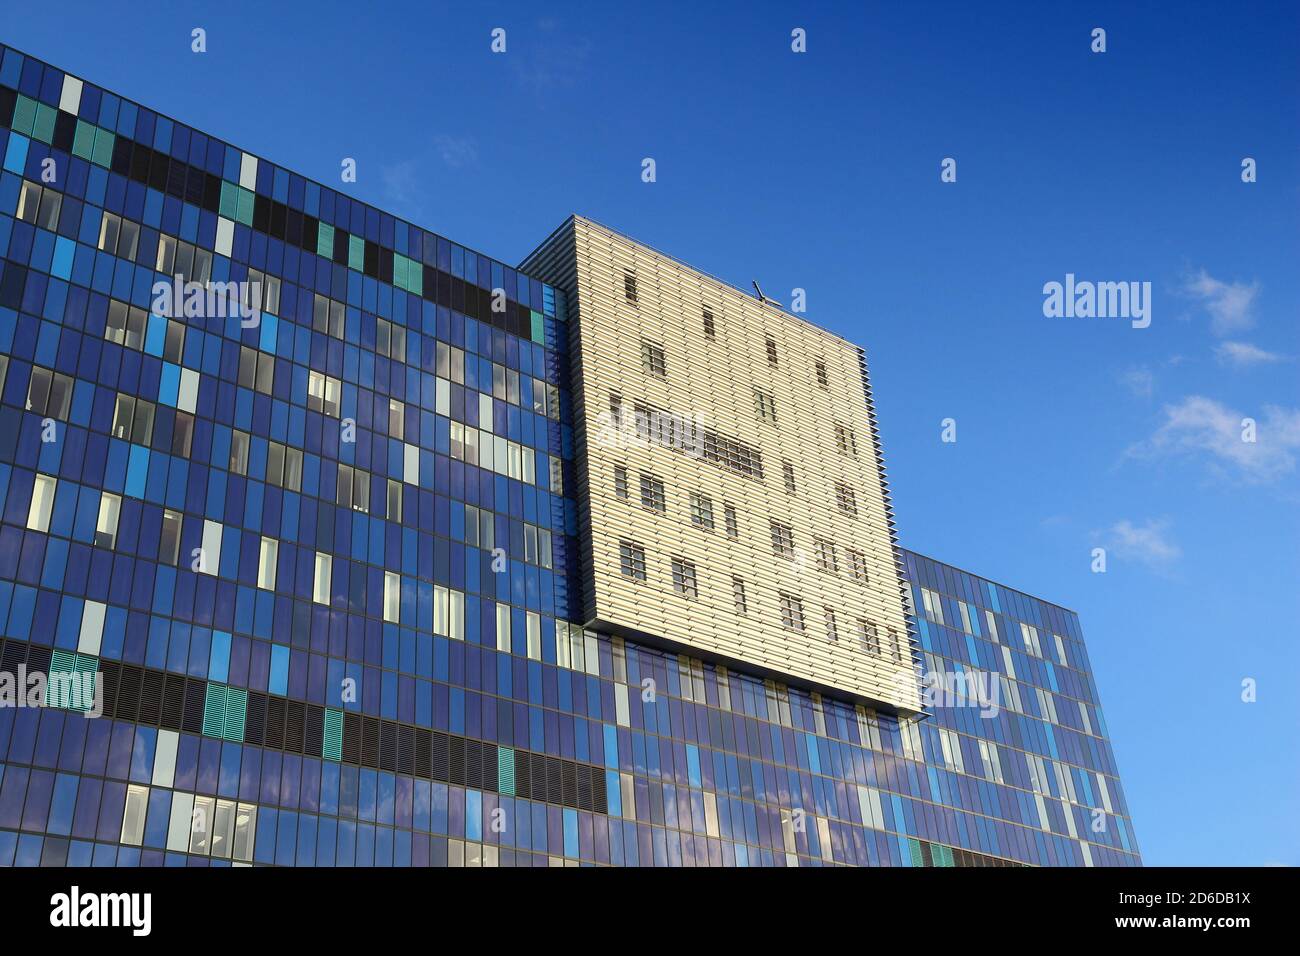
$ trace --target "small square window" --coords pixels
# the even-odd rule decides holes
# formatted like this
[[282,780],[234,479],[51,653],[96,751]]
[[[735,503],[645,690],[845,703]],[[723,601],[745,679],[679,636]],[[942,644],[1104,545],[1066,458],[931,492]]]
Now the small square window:
[[646,554],[644,548],[634,542],[623,540],[619,544],[620,554],[620,569],[622,574],[635,580],[643,581],[647,580],[646,565]]
[[779,600],[782,626],[802,633],[805,629],[802,601],[799,597],[787,593],[779,592]]
[[674,590],[688,599],[698,598],[698,589],[696,567],[694,563],[675,556],[672,560],[672,576]]
[[711,498],[699,493],[692,493],[690,497],[691,511],[691,520],[693,525],[706,530],[713,531],[715,526],[713,506]]
[[828,388],[829,383],[827,367],[824,361],[820,360],[816,360],[814,364],[817,383],[821,388]]
[[659,513],[666,513],[666,494],[665,487],[662,481],[650,474],[642,473],[640,477],[640,494],[643,507]]
[[792,526],[778,521],[770,521],[772,545],[774,554],[792,560],[795,556],[794,535]]
[[644,371],[661,378],[666,376],[666,355],[662,346],[642,339],[641,346],[642,363]]

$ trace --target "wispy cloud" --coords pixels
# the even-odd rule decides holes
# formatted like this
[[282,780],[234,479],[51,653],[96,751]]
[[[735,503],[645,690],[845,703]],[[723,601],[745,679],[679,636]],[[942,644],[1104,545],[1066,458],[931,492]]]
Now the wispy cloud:
[[1155,386],[1155,377],[1150,368],[1144,365],[1131,367],[1123,372],[1119,377],[1121,384],[1137,397],[1148,398],[1153,394]]
[[592,47],[590,39],[560,28],[555,20],[547,18],[538,21],[530,30],[511,30],[507,55],[511,60],[517,81],[523,88],[540,97],[554,89],[573,87],[586,72],[586,66]]
[[430,139],[418,155],[383,165],[379,171],[381,187],[385,201],[408,218],[418,218],[425,212],[424,208],[432,192],[431,184],[440,183],[439,172],[441,167],[451,170],[458,170],[474,166],[478,161],[478,144],[474,136],[442,134]]
[[1216,348],[1216,355],[1220,361],[1236,368],[1246,368],[1262,364],[1268,364],[1285,361],[1287,356],[1262,349],[1250,343],[1235,341],[1223,341]]
[[1184,294],[1200,302],[1211,317],[1211,331],[1220,336],[1254,327],[1255,322],[1253,308],[1258,289],[1257,283],[1225,282],[1210,276],[1206,270],[1202,269],[1184,283],[1182,290]]
[[1125,518],[1115,523],[1100,536],[1107,550],[1124,559],[1136,561],[1154,569],[1162,570],[1181,557],[1182,551],[1168,536],[1169,521],[1149,519],[1139,525]]
[[454,136],[445,134],[435,137],[434,144],[441,159],[448,167],[459,168],[475,164],[478,159],[478,147],[477,142],[472,136]]
[[426,194],[420,173],[422,165],[418,160],[408,159],[380,167],[381,188],[386,201],[396,207],[409,217],[417,212]]
[[1217,476],[1240,478],[1249,483],[1269,483],[1293,471],[1300,446],[1300,410],[1265,405],[1263,417],[1249,428],[1246,415],[1210,398],[1193,395],[1162,409],[1164,420],[1151,438],[1129,449],[1129,456],[1141,458],[1184,456],[1204,461]]

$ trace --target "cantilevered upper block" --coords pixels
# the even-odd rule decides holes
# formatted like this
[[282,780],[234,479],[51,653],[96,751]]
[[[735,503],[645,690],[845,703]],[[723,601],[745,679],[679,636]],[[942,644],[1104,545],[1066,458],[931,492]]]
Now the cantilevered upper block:
[[861,349],[826,331],[586,219],[574,216],[520,267],[565,291],[569,301],[584,611],[588,626],[650,638],[906,712],[920,709],[883,465]]

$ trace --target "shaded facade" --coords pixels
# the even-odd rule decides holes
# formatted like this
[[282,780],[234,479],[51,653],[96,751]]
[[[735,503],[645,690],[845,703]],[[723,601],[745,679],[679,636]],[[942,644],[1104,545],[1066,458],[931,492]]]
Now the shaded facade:
[[[1139,859],[1074,614],[905,553],[895,566],[909,582],[919,672],[976,668],[998,678],[997,717],[944,696],[919,720],[868,707],[860,696],[789,685],[768,673],[586,628],[571,333],[563,291],[9,49],[0,47],[0,834],[0,865],[877,865],[1136,864]],[[75,676],[35,702],[18,693],[18,674]],[[223,299],[185,307],[185,283],[224,288]],[[159,299],[155,284],[171,280],[177,295]]]

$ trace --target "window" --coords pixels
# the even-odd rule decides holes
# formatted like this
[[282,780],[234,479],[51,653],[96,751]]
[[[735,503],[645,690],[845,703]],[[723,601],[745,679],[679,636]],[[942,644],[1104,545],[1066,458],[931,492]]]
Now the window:
[[313,591],[313,602],[329,605],[330,601],[332,569],[332,559],[330,555],[322,552],[317,552],[315,556]]
[[736,613],[740,615],[746,615],[748,611],[745,586],[744,580],[738,576],[733,576],[732,580],[733,600]]
[[838,451],[842,454],[854,457],[857,457],[857,447],[854,433],[852,429],[836,422],[834,426],[835,435]]
[[737,538],[739,535],[737,512],[734,506],[728,503],[724,503],[724,522],[726,533],[729,538]]
[[266,473],[266,482],[288,490],[300,491],[302,468],[302,449],[290,448],[276,442],[268,442]]
[[833,608],[825,605],[824,610],[827,639],[831,641],[838,641],[838,632],[836,614]]
[[136,307],[129,307],[124,303],[110,299],[105,326],[105,339],[135,350],[142,350],[147,319],[147,315],[144,310]]
[[830,573],[838,573],[838,566],[836,548],[833,542],[824,538],[814,537],[814,547],[818,569]]
[[171,449],[172,454],[186,458],[190,456],[195,423],[194,416],[188,413],[178,411],[175,415],[173,426]]
[[260,541],[259,556],[259,563],[257,575],[257,587],[268,590],[275,590],[278,556],[278,541],[268,537],[262,537]]
[[674,590],[688,599],[694,599],[698,597],[698,591],[696,569],[694,563],[675,556],[671,561],[672,569],[672,578]]
[[211,277],[212,253],[206,249],[197,248],[189,243],[179,241],[170,236],[160,235],[155,267],[156,271],[168,275],[180,275],[182,280],[206,285]]
[[640,494],[643,507],[659,513],[666,513],[666,496],[665,487],[662,481],[652,475],[642,473],[640,477]]
[[827,369],[825,362],[819,359],[814,362],[815,372],[817,383],[821,388],[828,388],[829,384]]
[[620,499],[627,500],[630,494],[629,486],[628,471],[626,467],[622,466],[614,466],[614,488],[616,497]]
[[609,401],[609,405],[611,426],[617,431],[621,430],[623,426],[623,408],[622,397],[617,393],[611,393]]
[[643,371],[661,378],[666,377],[666,356],[662,345],[642,339],[641,344],[641,352]]
[[541,636],[541,617],[537,612],[529,611],[525,615],[526,629],[526,652],[529,659],[541,661],[542,657]]
[[863,619],[858,619],[856,623],[858,640],[863,652],[879,656],[880,650],[877,627],[874,623]]
[[496,624],[496,649],[509,654],[512,650],[511,643],[511,617],[509,604],[498,603],[495,608]]
[[62,194],[52,188],[45,188],[33,183],[24,181],[21,188],[16,218],[53,232],[57,229],[62,200]]
[[177,245],[177,240],[169,236],[160,234],[155,262],[155,270],[169,276],[173,275],[173,269],[176,257]]
[[280,308],[280,278],[250,268],[245,288],[244,301],[247,311],[264,311],[278,316]]
[[887,628],[889,642],[892,650],[893,659],[895,663],[902,663],[904,659],[903,648],[897,632],[894,628]]
[[41,532],[48,532],[57,485],[57,480],[49,476],[38,474],[35,479],[27,522],[27,529]]
[[793,495],[796,491],[794,464],[787,460],[783,460],[782,462],[785,491]]
[[98,246],[99,250],[132,261],[136,258],[140,228],[137,224],[109,212],[103,212]]
[[620,557],[620,569],[622,574],[635,580],[643,581],[647,580],[646,565],[646,554],[644,548],[634,542],[623,540],[619,543]]
[[178,563],[182,523],[182,516],[179,512],[164,510],[162,520],[159,548],[159,562],[174,566]]
[[345,308],[343,304],[329,299],[320,295],[316,295],[313,305],[313,327],[314,331],[329,335],[337,339],[344,339],[344,326]]
[[201,543],[198,553],[198,563],[194,570],[216,577],[218,571],[224,527],[221,523],[204,519]]
[[70,377],[38,367],[33,367],[30,380],[26,408],[30,411],[42,416],[66,421],[70,410],[73,383]]
[[42,187],[34,182],[22,181],[20,188],[19,201],[16,214],[18,219],[28,223],[35,224],[38,216]]
[[166,361],[181,365],[185,335],[185,325],[176,320],[168,320],[166,324],[166,330],[164,342],[163,356]]
[[232,430],[228,470],[233,473],[246,476],[247,471],[250,441],[250,434],[237,430]]
[[129,785],[127,791],[121,829],[120,844],[132,846],[140,846],[143,839],[146,814],[148,803],[149,787],[142,785]]
[[405,408],[404,403],[395,399],[390,399],[388,410],[388,432],[390,437],[399,440],[404,440],[404,430]]
[[702,323],[704,336],[711,340],[716,338],[716,328],[714,316],[710,310],[706,308],[702,314]]
[[793,529],[790,525],[774,520],[770,521],[772,545],[774,553],[781,557],[793,559],[795,555]]
[[383,619],[387,622],[397,623],[399,619],[400,605],[400,576],[394,572],[384,571],[384,582]]
[[850,562],[851,572],[855,580],[861,583],[867,583],[869,579],[866,556],[863,552],[855,549],[846,549]]
[[804,618],[802,602],[799,597],[779,591],[779,601],[782,625],[786,628],[801,632],[805,630]]
[[637,280],[634,272],[624,270],[624,283],[625,297],[627,301],[636,304],[638,301]]
[[699,493],[692,493],[690,497],[691,517],[692,524],[703,529],[711,531],[715,529],[713,506],[711,498]]
[[274,357],[251,348],[241,347],[238,376],[238,383],[241,387],[254,389],[268,395],[272,392],[274,369]]
[[552,570],[553,562],[552,531],[545,529],[538,529],[538,559],[537,563],[543,568]]
[[778,366],[778,360],[777,347],[774,339],[770,336],[766,338],[766,352],[768,364],[773,367]]
[[841,482],[836,482],[835,487],[836,504],[841,512],[852,517],[857,517],[856,497],[852,488]]
[[0,394],[2,394],[7,376],[8,360],[8,356],[0,354]]
[[118,394],[115,407],[112,431],[114,437],[132,442],[136,444],[148,446],[151,442],[154,416],[154,406],[150,402],[123,394]]
[[114,549],[119,520],[121,500],[119,496],[104,491],[101,496],[94,540],[95,545],[109,550]]
[[332,417],[339,417],[340,407],[341,383],[339,379],[329,377],[315,371],[309,371],[307,404],[309,409],[323,413]]
[[775,423],[777,419],[775,401],[773,396],[769,393],[755,389],[754,394],[756,413],[761,420],[768,421]]
[[387,520],[398,522],[402,522],[402,483],[394,479],[387,479],[386,516]]
[[346,508],[350,508],[363,513],[369,513],[369,489],[370,477],[368,473],[344,464],[339,464],[336,493],[336,504]]
[[[405,362],[406,346],[406,330],[380,317],[377,321],[376,334],[376,350],[380,355],[384,355],[397,362]],[[439,343],[438,357],[441,363],[443,345]],[[447,371],[441,370],[437,373],[444,377],[450,377]],[[463,353],[458,350],[453,350],[460,353],[463,370]]]

